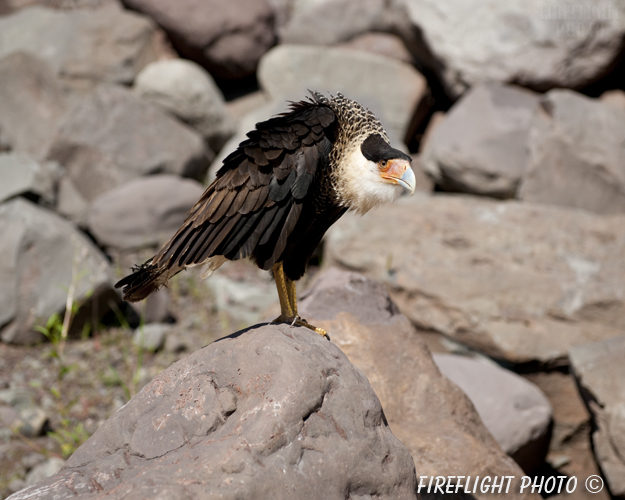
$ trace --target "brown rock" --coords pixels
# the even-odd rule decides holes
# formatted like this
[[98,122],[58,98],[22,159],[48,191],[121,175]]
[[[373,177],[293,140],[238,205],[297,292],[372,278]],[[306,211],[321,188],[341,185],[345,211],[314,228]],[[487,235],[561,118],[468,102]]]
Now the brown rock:
[[618,89],[607,91],[605,92],[598,98],[603,102],[610,105],[620,107],[621,109],[625,109],[625,91]]
[[74,453],[60,473],[18,493],[12,499],[74,498],[253,499],[343,499],[347,498],[416,499],[416,480],[414,464],[406,448],[391,434],[379,401],[365,377],[335,345],[307,329],[273,325],[252,328],[222,339],[178,362],[160,374],[126,405],[120,409],[82,446]]
[[[591,420],[590,415],[578,390],[573,376],[556,371],[525,374],[524,377],[536,384],[548,398],[553,410],[554,424],[547,461],[559,474],[569,477],[586,478],[592,475],[599,475],[600,471],[594,459],[591,441]],[[565,500],[611,500],[606,487],[599,493],[591,493],[584,487],[577,487],[573,493],[562,493],[549,498]]]
[[570,352],[571,362],[576,380],[587,405],[593,416],[595,427],[592,434],[595,456],[607,481],[611,494],[617,498],[625,498],[625,365],[623,361],[625,354],[625,335],[607,340],[573,348]]
[[389,284],[392,296],[400,309],[420,328],[441,333],[490,355],[514,363],[567,363],[568,349],[573,346],[618,335],[625,323],[625,254],[623,250],[624,216],[604,217],[584,212],[515,202],[497,202],[482,198],[442,195],[416,195],[361,217],[346,215],[330,229],[326,238],[324,261],[328,264],[358,270],[371,277]]
[[[319,278],[300,305],[300,314],[312,323],[326,329],[335,343],[342,349],[352,362],[364,372],[382,403],[389,425],[412,454],[418,475],[426,486],[429,480],[426,476],[468,475],[492,476],[515,475],[519,481],[523,473],[517,464],[505,454],[485,427],[472,404],[462,391],[439,372],[429,352],[406,317],[400,314],[388,295],[384,286],[358,274],[330,269]],[[474,498],[530,498],[526,491],[522,496],[511,487],[510,494],[504,495],[475,493]]]
[[225,2],[218,0],[180,0],[176,2],[165,0],[123,0],[124,4],[128,7],[146,14],[154,19],[169,35],[175,47],[180,53],[204,66],[215,76],[223,78],[239,78],[253,74],[261,56],[274,44],[275,36],[273,27],[274,17],[273,11],[266,0],[232,0]]

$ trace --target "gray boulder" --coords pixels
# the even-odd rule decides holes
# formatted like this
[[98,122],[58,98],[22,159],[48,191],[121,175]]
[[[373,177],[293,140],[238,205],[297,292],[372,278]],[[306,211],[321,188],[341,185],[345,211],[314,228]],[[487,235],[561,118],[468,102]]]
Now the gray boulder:
[[172,315],[170,311],[170,303],[171,303],[169,290],[165,287],[164,287],[159,290],[150,294],[141,307],[139,304],[134,307],[140,311],[142,319],[146,324],[153,323],[164,323],[171,319]]
[[389,31],[393,25],[394,11],[386,0],[360,0],[356,2],[349,0],[329,0],[321,2],[301,1],[296,0],[292,9],[292,13],[285,25],[280,30],[281,43],[292,44],[331,45],[346,41],[358,35],[372,31]]
[[38,464],[29,471],[25,480],[27,485],[32,485],[43,479],[51,476],[57,473],[65,463],[63,459],[56,457],[50,457],[45,462]]
[[225,2],[218,0],[180,0],[174,3],[167,0],[123,0],[124,5],[144,13],[153,18],[169,35],[177,51],[207,68],[214,76],[222,78],[241,78],[252,74],[255,70],[259,59],[274,43],[275,37],[273,26],[274,18],[273,11],[266,0],[232,0]]
[[82,9],[86,8],[91,9],[96,8],[111,3],[117,2],[119,0],[3,0],[2,4],[0,4],[0,15],[6,15],[12,12],[17,11],[29,6],[38,5],[43,5],[52,8],[61,10]]
[[191,61],[179,59],[170,59],[155,62],[148,65],[140,72],[135,81],[134,90],[143,98],[158,105],[195,129],[207,140],[213,150],[218,151],[234,132],[234,122],[226,109],[223,96],[212,78],[202,67]]
[[497,84],[478,84],[469,91],[451,108],[440,125],[431,134],[421,155],[421,160],[427,173],[446,191],[457,191],[504,198],[514,197],[528,164],[528,132],[532,117],[539,104],[539,96],[521,88]]
[[372,110],[396,141],[404,141],[410,129],[418,109],[424,105],[427,94],[427,84],[425,79],[414,67],[400,61],[369,53],[344,49],[297,45],[280,45],[267,53],[261,60],[258,71],[258,78],[261,86],[276,102],[291,99],[299,100],[308,94],[307,89],[333,93],[341,92],[347,97],[355,100]]
[[529,132],[530,160],[519,194],[520,198],[528,201],[580,208],[602,214],[625,213],[625,109],[568,90],[558,89],[549,92],[542,97],[540,108],[534,116]]
[[91,201],[104,192],[140,176],[159,173],[167,173],[198,178],[204,174],[208,166],[207,152],[200,135],[187,126],[179,122],[156,106],[142,100],[131,91],[119,86],[105,85],[99,87],[84,99],[65,116],[55,140],[48,154],[48,158],[59,162],[66,168],[68,176],[85,200]]
[[349,40],[338,45],[340,48],[356,50],[372,53],[399,60],[412,65],[416,61],[400,37],[391,33],[375,32],[368,32],[354,37]]
[[10,139],[8,135],[4,129],[2,124],[0,122],[0,152],[5,152],[10,151],[12,147],[11,144]]
[[581,4],[576,12],[576,5],[538,0],[484,1],[449,1],[442,4],[425,0],[394,0],[393,5],[402,10],[413,26],[408,32],[412,39],[413,51],[419,55],[422,62],[436,70],[451,96],[458,96],[477,83],[489,81],[512,83],[541,90],[557,87],[579,88],[605,75],[623,52],[622,39],[625,32],[625,4],[617,2],[598,2],[594,4]]
[[71,456],[61,472],[13,495],[11,500],[45,498],[156,498],[193,499],[208,498],[337,499],[352,498],[417,499],[414,464],[407,450],[391,433],[379,401],[365,377],[334,344],[305,328],[280,325],[251,328],[222,339],[178,362],[160,374],[98,429],[94,435]]
[[55,209],[56,212],[73,222],[77,225],[82,227],[86,227],[87,218],[90,204],[80,192],[70,177],[63,175],[58,182],[57,191],[57,197]]
[[446,114],[441,111],[435,111],[430,117],[427,123],[427,125],[420,140],[419,150],[420,154],[422,154],[426,146],[430,141],[433,135],[435,130],[445,121]]
[[[17,52],[5,56],[0,61],[0,134],[4,145],[1,149],[11,149],[28,154],[39,160],[44,156],[52,141],[59,121],[66,111],[67,105],[63,90],[53,71],[47,63],[31,54],[23,52]],[[3,36],[2,31],[2,19],[0,19],[0,40]]]
[[152,324],[143,325],[135,330],[133,336],[133,341],[134,345],[141,349],[144,349],[153,352],[162,348],[165,344],[168,334],[172,328],[170,324],[156,323],[150,323]]
[[[279,34],[280,29],[286,24],[291,16],[295,7],[297,6],[298,2],[294,2],[291,0],[267,0],[270,6],[274,12],[274,27]],[[317,3],[319,0],[309,0],[309,3]]]
[[[298,312],[310,322],[327,330],[333,341],[366,376],[380,399],[387,420],[396,435],[412,454],[421,483],[427,487],[420,490],[424,498],[436,498],[438,495],[427,495],[427,488],[430,476],[515,476],[518,483],[523,474],[522,470],[501,448],[483,424],[474,407],[462,391],[439,372],[426,345],[405,316],[400,313],[388,294],[385,286],[356,273],[330,269],[320,275],[306,296],[302,296]],[[521,494],[518,485],[512,484],[505,498],[514,499],[534,498],[526,491]],[[477,499],[491,499],[493,494],[477,492],[471,495]]]
[[472,402],[485,425],[501,446],[527,473],[531,472],[543,463],[549,446],[550,428],[552,421],[552,410],[549,401],[538,387],[512,372],[501,368],[493,363],[482,362],[458,355],[433,353],[433,359],[442,374],[459,386]]
[[90,207],[87,226],[96,239],[102,246],[123,249],[129,249],[161,244],[168,240],[181,225],[187,212],[196,202],[204,191],[204,187],[197,181],[190,179],[184,179],[171,175],[156,175],[137,179],[106,192],[94,200]]
[[48,416],[45,411],[36,404],[34,394],[28,390],[13,387],[5,390],[0,390],[0,402],[4,403],[9,406],[2,407],[0,422],[8,430],[13,429],[17,429],[20,434],[27,438],[35,438],[43,434],[44,428],[48,422]]
[[625,216],[603,217],[584,212],[516,202],[498,202],[483,198],[441,195],[415,195],[362,217],[347,214],[329,230],[324,249],[324,263],[358,270],[389,285],[393,298],[401,310],[419,327],[445,335],[494,357],[513,363],[537,362],[548,364],[566,364],[569,347],[615,336],[620,333],[625,322],[625,255],[621,247]]
[[96,9],[84,9],[64,11],[37,6],[27,8],[0,19],[0,57],[18,51],[28,52],[41,58],[49,64],[53,72],[69,84],[80,88],[91,87],[99,82],[130,83],[142,67],[156,58],[152,40],[156,30],[155,25],[143,16],[123,10],[115,1]]
[[[0,205],[0,251],[3,256],[0,266],[0,338],[5,342],[21,344],[39,342],[43,335],[32,328],[36,325],[44,325],[51,314],[64,311],[69,290],[73,284],[74,302],[79,303],[84,302],[90,293],[90,304],[112,292],[111,283],[112,275],[109,263],[93,243],[78,231],[68,222],[55,214],[20,197]],[[102,303],[96,316],[103,314],[109,309]]]
[[430,176],[426,174],[426,173],[423,167],[421,159],[419,155],[411,155],[412,159],[411,167],[415,175],[416,183],[416,191],[432,192],[434,188],[434,184]]
[[235,120],[237,122],[249,113],[259,108],[268,102],[265,94],[260,90],[255,91],[236,98],[226,103],[226,107],[229,113]]
[[0,203],[16,195],[28,195],[40,198],[47,204],[54,204],[56,196],[56,189],[58,181],[61,176],[61,169],[59,165],[53,162],[46,162],[40,163],[23,154],[15,153],[0,153],[0,178],[2,182],[0,186]]
[[625,355],[625,335],[573,348],[570,352],[571,364],[581,393],[593,417],[595,425],[592,435],[595,456],[607,481],[611,494],[616,498],[625,498],[625,366],[623,362]]
[[215,306],[218,312],[228,315],[226,319],[237,327],[247,326],[267,318],[268,311],[279,308],[275,285],[263,271],[256,273],[255,279],[236,279],[230,278],[223,273],[216,273],[204,282],[215,298]]

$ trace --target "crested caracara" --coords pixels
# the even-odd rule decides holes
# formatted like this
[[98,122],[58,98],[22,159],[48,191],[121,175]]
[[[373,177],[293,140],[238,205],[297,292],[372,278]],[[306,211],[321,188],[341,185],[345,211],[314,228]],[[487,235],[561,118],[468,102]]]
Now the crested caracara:
[[226,158],[214,181],[188,213],[181,227],[156,255],[115,285],[122,288],[124,300],[140,301],[165,284],[173,276],[188,267],[203,265],[205,278],[226,261],[250,257],[262,270],[273,270],[281,306],[281,314],[275,321],[306,326],[326,336],[326,332],[309,324],[298,316],[295,283],[304,274],[307,262],[328,228],[348,210],[363,214],[377,205],[395,200],[404,189],[414,193],[415,177],[410,165],[411,157],[392,147],[382,125],[369,110],[340,94],[330,98],[311,91],[312,98],[292,104],[289,112],[257,124],[235,151]]

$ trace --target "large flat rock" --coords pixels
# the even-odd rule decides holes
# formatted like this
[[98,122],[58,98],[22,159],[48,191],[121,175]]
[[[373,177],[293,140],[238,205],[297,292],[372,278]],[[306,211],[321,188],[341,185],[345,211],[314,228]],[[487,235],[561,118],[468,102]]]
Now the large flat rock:
[[318,498],[342,500],[348,498],[417,499],[414,464],[407,450],[391,432],[379,401],[362,372],[352,365],[338,347],[307,328],[280,325],[254,327],[222,339],[196,352],[165,370],[99,428],[97,432],[71,456],[60,473],[13,495],[12,500],[25,499],[104,498],[111,499],[152,498],[175,499],[240,498],[303,499]]
[[[394,433],[406,446],[412,455],[420,481],[427,486],[430,476],[515,476],[519,482],[523,473],[519,466],[504,452],[486,428],[468,397],[459,388],[440,373],[423,341],[405,316],[400,313],[388,294],[385,286],[356,273],[330,269],[321,276],[300,303],[300,314],[313,324],[325,328],[334,342],[343,350],[350,360],[364,372],[381,401],[387,419]],[[511,485],[510,492],[505,494],[475,492],[472,496],[477,499],[498,498],[516,499],[535,498],[526,491],[521,495],[518,488]],[[428,495],[422,488],[421,493],[426,498],[437,498]]]
[[419,327],[444,334],[495,357],[512,362],[567,363],[568,350],[573,346],[621,334],[625,316],[625,216],[603,217],[580,211],[514,202],[500,202],[465,196],[415,196],[360,217],[345,215],[327,234],[324,258],[326,262],[352,269],[389,284],[392,296],[402,311]]

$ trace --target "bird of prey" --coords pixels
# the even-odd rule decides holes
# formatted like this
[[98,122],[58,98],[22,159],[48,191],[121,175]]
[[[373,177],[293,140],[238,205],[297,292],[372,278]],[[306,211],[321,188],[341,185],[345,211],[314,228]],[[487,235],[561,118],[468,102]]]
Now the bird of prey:
[[215,179],[188,213],[181,227],[157,254],[115,285],[122,288],[124,299],[132,302],[141,300],[165,284],[172,276],[189,267],[203,265],[203,279],[227,261],[250,257],[262,270],[273,270],[282,313],[275,321],[305,326],[327,337],[326,332],[309,324],[298,315],[295,282],[300,279],[313,252],[327,230],[348,210],[363,214],[377,205],[395,200],[404,189],[414,193],[415,177],[410,165],[411,157],[393,148],[381,124],[369,110],[339,93],[329,98],[317,92],[311,92],[311,97],[291,104],[290,111],[257,124],[235,151],[226,158]]

